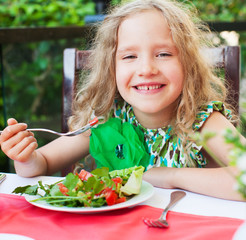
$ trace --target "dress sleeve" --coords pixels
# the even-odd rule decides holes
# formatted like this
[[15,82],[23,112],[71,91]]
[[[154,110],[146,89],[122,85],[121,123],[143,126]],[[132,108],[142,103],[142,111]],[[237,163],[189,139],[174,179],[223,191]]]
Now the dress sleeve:
[[219,101],[213,101],[208,104],[209,105],[202,106],[196,117],[196,119],[193,125],[193,129],[196,131],[200,129],[209,116],[215,111],[217,111],[221,113],[229,120],[232,118],[231,111],[232,110],[226,109],[225,104]]

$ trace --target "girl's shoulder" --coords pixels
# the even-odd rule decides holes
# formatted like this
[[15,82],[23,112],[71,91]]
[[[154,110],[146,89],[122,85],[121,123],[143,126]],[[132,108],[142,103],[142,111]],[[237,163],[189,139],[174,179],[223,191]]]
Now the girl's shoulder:
[[193,124],[193,129],[196,130],[200,129],[203,125],[204,123],[213,112],[216,111],[220,112],[222,114],[229,120],[232,118],[231,111],[232,110],[227,109],[224,103],[219,101],[211,101],[211,102],[205,105],[201,106],[196,116],[196,119],[194,123]]

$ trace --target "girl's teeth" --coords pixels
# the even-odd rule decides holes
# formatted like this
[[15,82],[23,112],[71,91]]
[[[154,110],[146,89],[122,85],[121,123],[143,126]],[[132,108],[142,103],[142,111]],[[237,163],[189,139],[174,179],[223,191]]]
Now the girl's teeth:
[[137,89],[140,90],[147,90],[145,91],[150,90],[161,88],[159,87],[161,86],[157,85],[155,86],[148,86],[150,87],[146,86],[138,86]]

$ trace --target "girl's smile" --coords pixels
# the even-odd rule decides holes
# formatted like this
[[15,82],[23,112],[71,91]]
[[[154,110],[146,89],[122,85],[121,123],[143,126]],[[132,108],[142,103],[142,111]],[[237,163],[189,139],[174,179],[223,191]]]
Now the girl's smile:
[[184,74],[177,50],[171,36],[171,32],[165,19],[159,10],[147,10],[125,18],[121,24],[118,31],[118,42],[116,56],[116,81],[119,92],[125,101],[132,105],[135,114],[138,120],[144,127],[151,128],[157,128],[167,125],[176,106],[176,102],[182,91]]
[[153,83],[147,83],[145,84],[143,83],[135,86],[136,90],[137,90],[142,93],[145,94],[149,94],[147,93],[151,94],[156,93],[161,90],[161,88],[165,86],[166,85],[155,83],[157,84]]

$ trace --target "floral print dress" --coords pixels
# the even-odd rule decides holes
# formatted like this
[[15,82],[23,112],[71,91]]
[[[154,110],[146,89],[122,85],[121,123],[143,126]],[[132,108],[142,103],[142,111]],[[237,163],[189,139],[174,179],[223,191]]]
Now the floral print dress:
[[[172,134],[172,127],[170,126],[162,127],[164,128],[152,129],[144,128],[138,121],[135,116],[132,108],[129,104],[123,101],[115,101],[112,112],[111,113],[111,117],[120,118],[124,122],[128,122],[134,125],[139,127],[144,133],[144,138],[146,142],[148,151],[150,155],[150,161],[147,170],[153,167],[174,167],[179,168],[187,166],[187,157],[185,157],[184,150],[182,146],[181,141],[175,134]],[[226,118],[230,119],[231,117],[230,110],[226,109],[224,103],[217,101],[213,101],[207,105],[202,107],[197,115],[196,119],[193,125],[194,131],[198,131],[213,111],[218,111],[222,113]],[[190,158],[193,162],[195,166],[200,167],[204,167],[207,163],[205,158],[200,151],[203,146],[198,146],[193,142],[189,151]]]

